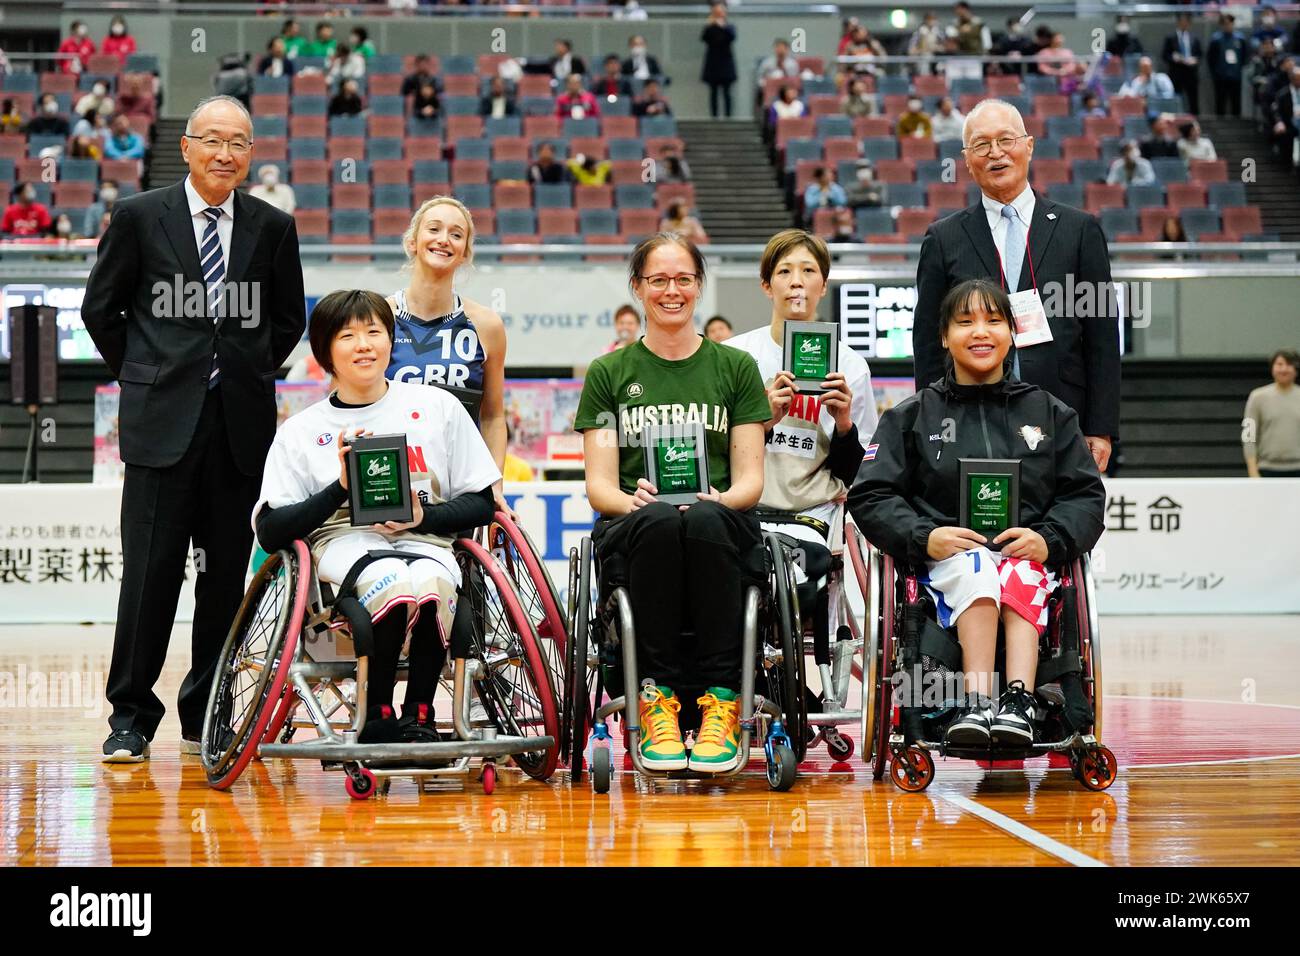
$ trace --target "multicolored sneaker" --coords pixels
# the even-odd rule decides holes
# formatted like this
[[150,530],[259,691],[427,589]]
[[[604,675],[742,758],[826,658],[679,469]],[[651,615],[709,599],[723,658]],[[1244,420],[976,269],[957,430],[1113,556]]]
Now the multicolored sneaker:
[[945,732],[945,744],[954,747],[988,747],[990,743],[990,730],[994,713],[994,702],[987,698],[972,694],[964,711],[951,722]]
[[640,758],[648,769],[667,771],[687,769],[687,758],[678,721],[678,715],[681,703],[670,688],[655,685],[647,682],[643,687],[638,699],[638,710],[640,730]]
[[701,727],[690,754],[689,769],[716,773],[724,772],[734,769],[739,761],[740,728],[739,715],[739,703],[735,692],[722,687],[711,687],[697,701],[701,708]]
[[1034,740],[1034,722],[1037,718],[1034,695],[1028,691],[1022,681],[1012,681],[1001,697],[999,709],[991,724],[991,736],[993,745],[1003,747],[1019,747],[1032,745]]

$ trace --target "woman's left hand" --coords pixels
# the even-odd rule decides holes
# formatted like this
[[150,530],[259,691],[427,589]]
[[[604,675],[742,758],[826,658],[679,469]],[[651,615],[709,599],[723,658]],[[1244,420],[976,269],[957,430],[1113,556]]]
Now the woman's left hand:
[[413,500],[413,520],[409,523],[402,523],[391,521],[372,525],[372,530],[387,536],[391,536],[417,527],[422,523],[423,515],[423,510],[420,500],[417,495]]
[[507,503],[503,493],[503,489],[499,486],[494,486],[493,491],[494,501],[496,510],[504,513],[517,525],[521,523],[521,520],[516,512]]
[[853,395],[842,372],[831,372],[822,383],[822,387],[826,390],[821,397],[821,405],[832,413],[835,423],[836,431],[842,435],[852,427],[851,406]]
[[[704,501],[713,501],[721,503],[721,494],[711,484],[708,493],[702,492],[697,492],[697,499]],[[679,505],[679,511],[686,511],[690,506],[688,505]]]
[[1027,528],[1008,528],[992,540],[994,544],[1002,544],[1001,553],[1004,557],[1026,559],[1042,563],[1047,562],[1048,550],[1045,540],[1039,533]]

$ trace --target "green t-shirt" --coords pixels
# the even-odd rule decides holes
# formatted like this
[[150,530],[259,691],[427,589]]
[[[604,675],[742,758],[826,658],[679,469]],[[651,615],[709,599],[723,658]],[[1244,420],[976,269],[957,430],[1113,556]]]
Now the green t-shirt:
[[308,41],[306,37],[300,35],[288,37],[282,35],[285,51],[285,55],[290,58],[294,58],[301,55],[302,49]]
[[304,44],[300,49],[299,56],[304,57],[312,57],[327,58],[332,55],[337,44],[336,40],[332,39],[322,42],[314,39]]
[[756,362],[749,354],[701,338],[700,348],[686,360],[666,360],[649,351],[643,340],[597,358],[588,370],[575,419],[575,430],[610,429],[619,435],[619,481],[622,492],[634,494],[638,479],[645,477],[644,452],[639,438],[644,425],[703,424],[707,438],[709,481],[720,493],[730,488],[730,431],[733,426],[766,421],[772,414]]

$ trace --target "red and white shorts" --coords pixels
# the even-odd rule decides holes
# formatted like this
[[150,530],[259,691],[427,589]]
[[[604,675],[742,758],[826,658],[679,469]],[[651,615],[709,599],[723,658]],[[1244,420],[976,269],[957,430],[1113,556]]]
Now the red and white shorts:
[[1035,626],[1041,636],[1048,622],[1048,598],[1058,585],[1057,575],[1038,562],[1022,558],[1009,558],[983,547],[977,547],[942,560],[926,562],[927,573],[919,579],[935,602],[941,627],[950,628],[973,602],[980,599],[991,599],[999,608],[1008,607]]

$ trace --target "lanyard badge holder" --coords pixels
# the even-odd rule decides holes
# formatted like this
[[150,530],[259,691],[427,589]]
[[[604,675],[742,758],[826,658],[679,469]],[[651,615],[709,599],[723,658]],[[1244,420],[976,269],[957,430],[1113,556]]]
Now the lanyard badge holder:
[[[1052,341],[1053,337],[1036,284],[1036,279],[1029,246],[1029,231],[1026,229],[1026,247],[1025,251],[1031,273],[1032,289],[1015,292],[1007,292],[1012,308],[1014,327],[1014,341],[1016,348],[1020,349]],[[999,253],[999,267],[1003,290],[1009,289],[1002,263],[1002,258]]]

